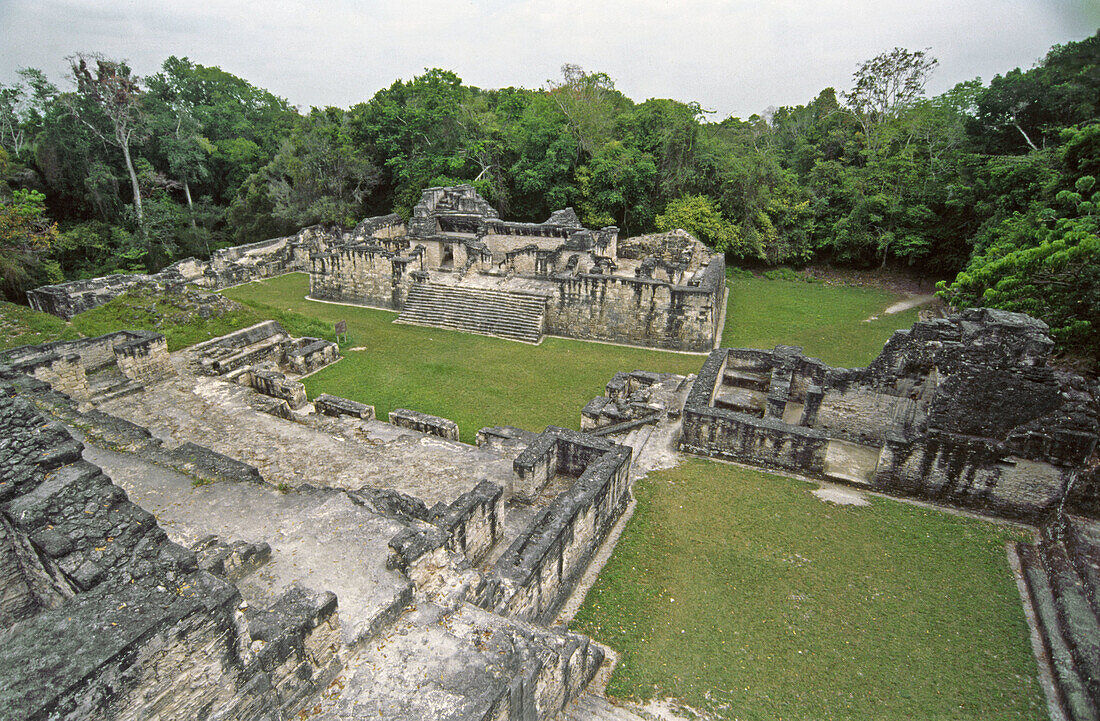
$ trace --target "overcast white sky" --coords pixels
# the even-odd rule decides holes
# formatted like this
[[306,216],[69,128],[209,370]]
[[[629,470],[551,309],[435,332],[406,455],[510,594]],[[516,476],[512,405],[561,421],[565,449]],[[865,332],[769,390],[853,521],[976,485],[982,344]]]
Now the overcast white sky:
[[960,81],[1032,66],[1053,44],[1088,38],[1100,25],[1100,0],[639,0],[266,0],[0,0],[0,82],[12,82],[17,67],[40,67],[64,87],[65,57],[76,51],[96,51],[129,61],[139,75],[154,72],[168,55],[186,56],[196,63],[219,66],[306,109],[311,105],[347,106],[365,100],[398,78],[409,79],[431,66],[454,70],[469,84],[486,88],[543,86],[567,62],[608,73],[622,92],[638,102],[654,96],[699,102],[719,118],[763,112],[767,107],[808,103],[824,86],[845,90],[858,63],[892,47],[929,48],[941,63],[928,90],[939,93]]

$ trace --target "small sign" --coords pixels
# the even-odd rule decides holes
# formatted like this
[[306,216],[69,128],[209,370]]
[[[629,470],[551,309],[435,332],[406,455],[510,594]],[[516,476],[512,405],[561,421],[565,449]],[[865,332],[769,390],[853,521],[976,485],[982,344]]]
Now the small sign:
[[338,343],[342,334],[346,342],[347,339],[347,325],[346,320],[340,320],[335,323],[335,332]]

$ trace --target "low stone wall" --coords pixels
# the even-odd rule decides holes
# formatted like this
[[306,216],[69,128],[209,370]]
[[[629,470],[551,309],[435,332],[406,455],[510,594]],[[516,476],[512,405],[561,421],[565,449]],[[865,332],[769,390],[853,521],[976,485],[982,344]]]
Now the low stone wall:
[[432,523],[440,528],[450,536],[446,546],[452,551],[463,554],[473,565],[479,563],[501,537],[501,524],[503,517],[503,488],[487,480],[482,480],[475,488],[463,494],[449,505],[433,510]]
[[[557,472],[578,477],[572,487],[558,496],[535,520],[524,535],[516,539],[494,565],[490,575],[499,583],[499,592],[491,597],[497,613],[538,622],[549,622],[569,594],[629,501],[629,472],[632,450],[583,433],[549,426],[533,445],[537,446],[521,465],[529,466],[553,465]],[[553,461],[544,460],[549,446]]]
[[522,452],[525,448],[536,440],[538,434],[522,429],[511,426],[484,427],[477,432],[475,442],[477,446],[505,455],[516,455]]
[[238,378],[260,393],[286,401],[290,408],[296,410],[304,406],[308,401],[304,385],[296,381],[288,380],[284,374],[272,371],[256,369],[252,369]]
[[340,358],[337,344],[316,338],[304,337],[297,340],[285,351],[285,363],[292,372],[304,375],[334,362]]
[[322,393],[314,399],[314,408],[316,413],[332,416],[352,416],[364,420],[373,420],[375,416],[375,408],[371,406],[328,394]]
[[0,357],[5,358],[17,372],[28,374],[48,383],[56,390],[82,401],[90,396],[88,374],[116,366],[125,377],[140,384],[145,384],[174,374],[164,336],[146,331],[119,331],[98,337],[68,341],[61,341],[33,346],[23,346],[0,352]]
[[389,422],[393,425],[455,441],[459,440],[459,430],[457,424],[452,420],[406,409],[395,409],[389,413]]

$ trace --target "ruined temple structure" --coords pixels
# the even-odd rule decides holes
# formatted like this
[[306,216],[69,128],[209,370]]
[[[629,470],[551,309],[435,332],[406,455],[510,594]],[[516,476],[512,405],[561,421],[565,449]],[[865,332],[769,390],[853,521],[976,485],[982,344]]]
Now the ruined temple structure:
[[551,335],[705,353],[715,346],[722,323],[725,286],[724,259],[684,231],[620,239],[616,227],[586,230],[571,209],[555,211],[544,224],[503,221],[471,185],[426,189],[407,224],[395,215],[366,219],[350,231],[311,226],[292,236],[216,251],[210,261],[182,260],[153,276],[119,275],[42,287],[27,292],[31,307],[66,318],[106,302],[138,284],[153,283],[168,287],[193,284],[213,289],[296,271],[309,271],[311,298],[402,311],[396,322],[447,328],[534,343]]
[[471,185],[426,189],[408,224],[407,235],[347,243],[310,256],[311,297],[320,299],[359,303],[402,311],[397,322],[450,328],[537,343],[545,334],[691,351],[706,351],[715,346],[724,298],[724,262],[722,256],[711,254],[701,243],[683,231],[620,240],[615,226],[592,231],[583,227],[571,208],[554,212],[546,222],[537,224],[503,221]]
[[1056,370],[1047,364],[1053,344],[1045,324],[1026,315],[987,309],[971,309],[947,318],[919,322],[910,329],[897,331],[871,365],[858,369],[832,368],[795,348],[781,345],[771,351],[721,348],[710,353],[684,407],[682,451],[841,481],[879,491],[917,497],[997,515],[1036,521],[1063,505],[1095,516],[1097,491],[1082,479],[1096,450],[1098,425],[1095,401],[1084,378]]
[[[713,350],[696,377],[644,371],[618,372],[580,412],[579,429],[482,427],[475,446],[459,442],[456,423],[412,409],[393,409],[385,422],[365,403],[325,394],[308,399],[301,377],[339,358],[334,343],[294,337],[272,320],[169,354],[163,336],[129,331],[5,351],[0,367],[0,721],[107,719],[390,721],[640,721],[653,717],[613,703],[600,692],[615,654],[568,628],[569,615],[631,512],[632,485],[649,471],[674,465],[681,450],[1034,524],[1036,541],[1009,546],[1053,718],[1081,721],[1100,717],[1100,488],[1096,459],[1098,422],[1095,387],[1047,364],[1052,344],[1045,325],[1024,315],[979,309],[898,331],[866,369],[834,369],[794,348]],[[493,224],[473,211],[441,233]],[[420,245],[390,258],[422,258],[429,246]]]
[[[383,423],[368,405],[324,394],[309,402],[298,376],[335,359],[333,344],[292,337],[270,320],[168,356],[162,335],[121,332],[93,339],[14,349],[0,368],[0,720],[166,719],[225,721],[364,718],[540,721],[563,717],[603,664],[606,652],[588,638],[551,625],[630,502],[633,449],[596,436],[551,426],[539,434],[505,426],[482,430],[477,447],[459,443],[453,421],[402,409]],[[611,708],[605,699],[585,697],[585,708]],[[125,379],[117,388],[98,377]]]

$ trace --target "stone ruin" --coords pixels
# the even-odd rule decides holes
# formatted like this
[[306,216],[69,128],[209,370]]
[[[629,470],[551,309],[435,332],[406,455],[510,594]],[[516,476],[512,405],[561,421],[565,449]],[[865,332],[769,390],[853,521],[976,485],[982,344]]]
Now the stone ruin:
[[171,289],[191,285],[214,289],[297,271],[309,273],[311,298],[401,311],[396,322],[440,327],[534,343],[550,335],[706,353],[716,345],[724,318],[725,260],[683,230],[620,240],[615,226],[594,230],[584,228],[571,208],[554,212],[544,224],[502,221],[495,210],[469,185],[426,189],[407,224],[395,215],[366,219],[350,231],[313,226],[291,236],[216,251],[209,261],[182,260],[154,275],[118,275],[41,287],[27,292],[31,307],[66,318],[109,301],[132,288],[150,284]]
[[835,369],[786,345],[770,351],[721,348],[710,353],[685,405],[681,448],[687,452],[841,481],[884,492],[908,495],[991,514],[1035,521],[1066,503],[1071,510],[1095,510],[1094,491],[1080,478],[1096,450],[1098,424],[1096,402],[1083,378],[1047,366],[1053,344],[1043,323],[1025,315],[987,309],[971,309],[950,318],[918,322],[909,330],[896,331],[879,356],[865,369]]
[[[593,692],[610,656],[601,646],[555,622],[587,584],[590,562],[628,513],[632,483],[649,470],[675,463],[676,449],[1041,524],[1038,541],[1013,547],[1051,708],[1069,719],[1095,718],[1100,704],[1100,523],[1095,388],[1046,364],[1052,346],[1044,325],[1023,315],[974,309],[897,332],[874,362],[864,369],[832,368],[785,345],[770,351],[722,348],[711,352],[696,378],[640,371],[617,373],[581,413],[580,431],[550,427],[539,433],[508,427],[482,428],[476,446],[459,443],[453,422],[413,411],[395,410],[386,424],[369,405],[325,394],[302,402],[295,375],[334,360],[336,349],[288,336],[276,323],[261,324],[168,356],[159,336],[128,333],[12,351],[0,372],[0,637],[6,663],[0,674],[0,718],[329,719],[639,719]],[[141,390],[95,395],[81,391],[111,363]]]
[[684,231],[620,240],[615,226],[592,231],[583,227],[572,209],[557,211],[543,224],[502,221],[492,207],[469,185],[425,190],[409,221],[407,234],[347,243],[310,255],[310,285],[312,298],[356,303],[402,311],[397,322],[442,327],[536,343],[546,334],[689,351],[706,351],[716,345],[724,300],[724,260]]
[[[587,638],[549,626],[628,504],[632,450],[600,438],[554,427],[537,434],[511,429],[489,429],[494,439],[522,439],[481,449],[457,442],[454,423],[419,413],[395,411],[391,425],[374,419],[371,406],[328,395],[287,415],[268,408],[259,365],[286,368],[288,355],[310,345],[267,322],[168,356],[159,337],[159,371],[145,374],[139,391],[82,402],[61,391],[62,377],[41,371],[68,354],[50,346],[15,350],[20,366],[0,366],[0,627],[6,664],[0,675],[0,718],[329,719],[550,719],[583,692],[604,660],[604,651]],[[116,339],[110,335],[85,344],[102,352]]]

